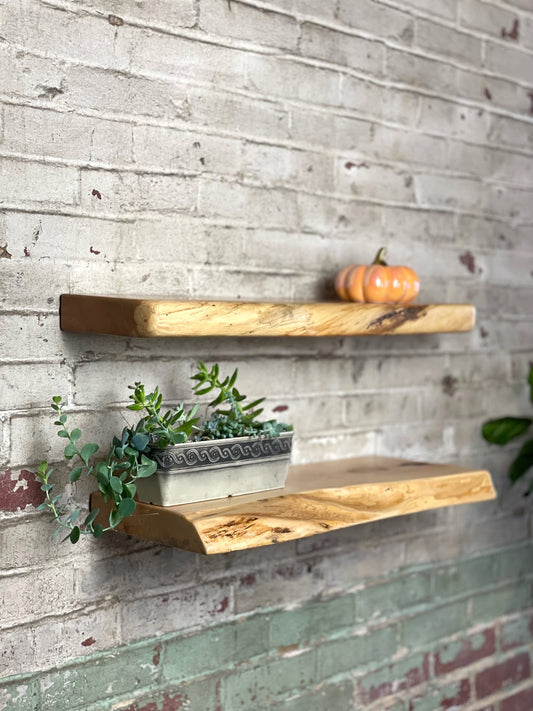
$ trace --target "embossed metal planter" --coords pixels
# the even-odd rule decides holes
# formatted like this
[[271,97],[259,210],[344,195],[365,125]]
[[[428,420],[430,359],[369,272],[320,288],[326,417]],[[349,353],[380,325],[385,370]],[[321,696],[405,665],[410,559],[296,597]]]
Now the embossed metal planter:
[[293,432],[286,432],[277,437],[250,438],[246,437],[204,441],[170,446],[163,450],[153,451],[151,455],[158,463],[158,469],[152,477],[137,480],[137,495],[139,500],[157,505],[168,506],[222,498],[284,487],[288,472]]

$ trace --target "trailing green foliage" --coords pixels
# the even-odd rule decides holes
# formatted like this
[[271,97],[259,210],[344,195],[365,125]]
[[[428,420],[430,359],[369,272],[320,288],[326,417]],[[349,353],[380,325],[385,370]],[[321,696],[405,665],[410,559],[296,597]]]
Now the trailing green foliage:
[[105,501],[111,500],[114,504],[109,516],[109,525],[105,527],[98,523],[94,523],[99,513],[98,509],[91,511],[82,523],[78,522],[81,513],[78,509],[68,512],[65,505],[61,503],[61,495],[51,496],[54,485],[50,480],[53,470],[46,461],[42,462],[35,473],[42,482],[41,488],[45,493],[45,499],[38,509],[48,509],[56,523],[56,536],[62,531],[66,532],[72,543],[76,543],[82,535],[91,534],[97,539],[106,531],[116,527],[122,519],[134,512],[135,508],[136,479],[152,476],[157,467],[156,463],[148,457],[150,436],[145,432],[145,423],[141,420],[135,428],[124,428],[120,438],[114,437],[106,458],[93,464],[92,460],[99,449],[98,445],[94,443],[79,444],[82,434],[80,429],[67,430],[67,415],[62,412],[62,398],[57,396],[53,398],[52,407],[58,417],[54,424],[59,428],[57,433],[59,437],[69,439],[64,451],[64,456],[67,461],[75,460],[80,462],[70,472],[70,481],[74,483],[83,475],[95,478],[99,490],[102,494]]
[[81,444],[82,433],[80,429],[67,430],[67,415],[62,411],[63,402],[61,396],[54,396],[51,406],[56,418],[54,423],[58,428],[58,436],[68,440],[64,450],[65,460],[77,462],[70,472],[70,482],[75,483],[82,476],[93,477],[104,501],[113,503],[107,526],[95,522],[100,510],[91,511],[81,522],[79,508],[69,511],[60,494],[52,495],[54,485],[51,480],[54,469],[44,460],[34,474],[42,483],[41,488],[46,497],[38,510],[48,510],[57,525],[54,537],[66,533],[65,539],[75,543],[85,534],[99,539],[104,532],[113,529],[125,518],[135,512],[136,480],[154,475],[158,465],[150,456],[151,451],[192,440],[250,436],[265,436],[274,437],[293,428],[273,420],[262,422],[256,420],[263,410],[258,408],[264,398],[245,404],[246,396],[239,393],[235,386],[238,370],[221,381],[217,363],[209,371],[201,361],[197,372],[193,377],[195,395],[202,395],[218,388],[218,394],[210,404],[213,408],[225,404],[227,409],[217,410],[198,427],[197,404],[187,412],[182,404],[170,409],[163,414],[161,410],[163,397],[158,388],[148,394],[141,381],[128,388],[133,391],[129,396],[132,402],[127,409],[145,414],[134,427],[124,427],[120,437],[114,436],[106,457],[95,461],[99,446],[92,442]]
[[[482,427],[482,436],[489,442],[497,444],[502,446],[524,434],[533,422],[533,419],[529,417],[517,417],[507,416],[502,418],[486,421]],[[533,439],[525,441],[518,454],[511,464],[509,472],[510,479],[514,483],[524,476],[529,469],[533,466]],[[530,399],[533,403],[533,364],[531,364],[528,378],[528,382],[530,390]],[[530,494],[533,489],[533,479],[526,492],[526,496]]]
[[195,436],[195,440],[220,439],[235,437],[258,436],[276,437],[283,432],[290,431],[292,427],[274,420],[262,421],[257,421],[257,417],[263,412],[263,408],[257,409],[263,402],[265,398],[261,398],[245,404],[246,396],[240,393],[235,386],[238,373],[238,369],[221,381],[218,364],[214,364],[210,371],[200,360],[198,372],[191,378],[197,381],[193,388],[196,395],[203,395],[217,389],[219,394],[209,403],[210,407],[217,408],[221,405],[227,405],[226,409],[215,409],[210,418],[202,422]]

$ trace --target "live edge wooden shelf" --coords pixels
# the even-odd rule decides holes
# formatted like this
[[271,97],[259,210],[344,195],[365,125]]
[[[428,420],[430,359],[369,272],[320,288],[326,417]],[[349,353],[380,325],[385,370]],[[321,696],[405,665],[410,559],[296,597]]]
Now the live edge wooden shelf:
[[108,334],[131,337],[164,337],[231,336],[235,337],[334,336],[435,333],[469,331],[475,326],[475,307],[469,304],[440,304],[420,305],[364,304],[343,302],[291,303],[211,301],[183,301],[163,299],[62,294],[60,305],[60,322],[62,331]]
[[[491,500],[496,496],[490,474],[481,470],[466,470],[459,466],[444,464],[431,464],[384,457],[365,457],[302,465],[291,466],[285,488],[277,490],[194,504],[166,507],[138,503],[135,513],[122,521],[117,530],[121,533],[203,554],[217,554],[274,544],[381,519],[447,506]],[[91,509],[100,508],[98,519],[104,526],[108,519],[109,507],[96,492],[91,498]]]

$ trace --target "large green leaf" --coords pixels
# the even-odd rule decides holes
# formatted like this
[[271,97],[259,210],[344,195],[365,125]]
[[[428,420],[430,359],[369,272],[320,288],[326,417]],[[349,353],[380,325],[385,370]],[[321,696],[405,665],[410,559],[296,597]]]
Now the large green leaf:
[[131,498],[125,498],[119,503],[118,510],[121,517],[124,518],[134,513],[136,506],[135,501]]
[[503,445],[515,438],[521,436],[528,429],[532,422],[531,418],[504,417],[499,419],[491,420],[484,423],[482,429],[482,435],[488,442]]
[[518,455],[511,465],[509,473],[512,481],[514,482],[521,478],[533,465],[533,440],[528,440],[522,447]]

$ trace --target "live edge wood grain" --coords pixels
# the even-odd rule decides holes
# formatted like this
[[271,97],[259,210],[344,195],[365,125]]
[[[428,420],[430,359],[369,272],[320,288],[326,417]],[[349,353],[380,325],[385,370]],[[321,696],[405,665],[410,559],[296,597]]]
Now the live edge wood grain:
[[276,303],[209,301],[184,301],[62,294],[60,310],[61,328],[65,331],[108,334],[131,337],[260,336],[334,336],[431,333],[472,330],[475,322],[475,307],[468,304],[399,305],[385,304],[361,304],[342,302],[304,303]]
[[[493,499],[496,495],[489,472],[478,470],[466,470],[460,466],[423,463],[383,457],[366,457],[292,466],[285,488],[264,493],[172,507],[162,507],[138,503],[136,512],[121,523],[117,530],[122,533],[203,554],[216,554],[274,544],[381,519],[441,507]],[[97,520],[106,525],[109,509],[98,493],[91,496],[91,507],[101,509]]]

